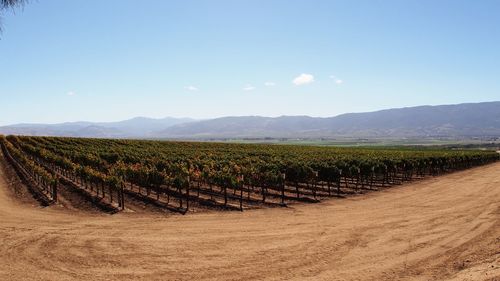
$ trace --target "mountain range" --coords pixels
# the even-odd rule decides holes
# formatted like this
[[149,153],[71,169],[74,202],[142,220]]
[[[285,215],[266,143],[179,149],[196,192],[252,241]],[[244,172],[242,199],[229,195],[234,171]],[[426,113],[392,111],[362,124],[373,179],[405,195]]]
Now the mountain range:
[[176,118],[168,117],[161,119],[157,119],[142,117],[137,117],[129,120],[114,122],[69,122],[57,124],[19,124],[0,127],[0,134],[9,135],[9,134],[18,135],[51,136],[82,137],[111,138],[141,138],[154,136],[156,132],[162,131],[166,128],[183,123],[188,123],[196,120],[188,118]]
[[364,113],[351,113],[325,118],[302,116],[287,116],[273,117],[251,116],[226,117],[204,120],[198,120],[187,118],[170,118],[156,119],[140,117],[118,122],[75,122],[56,124],[20,124],[0,127],[0,134],[59,136],[110,138],[153,138],[176,139],[279,138],[402,138],[421,138],[444,137],[452,138],[475,137],[500,137],[500,102],[484,102],[453,105],[427,106],[410,107],[384,110]]

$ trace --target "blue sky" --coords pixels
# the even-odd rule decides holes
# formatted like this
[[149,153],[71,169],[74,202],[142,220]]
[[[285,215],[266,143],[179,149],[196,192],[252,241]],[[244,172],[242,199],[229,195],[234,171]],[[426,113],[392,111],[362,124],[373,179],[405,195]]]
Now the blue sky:
[[422,0],[393,1],[237,0],[130,1],[126,0],[38,0],[14,11],[3,11],[0,49],[0,125],[24,122],[51,123],[82,120],[97,121],[114,121],[138,116],[211,118],[220,116],[261,115],[269,116],[290,115],[332,116],[342,113],[369,111],[387,108],[432,104],[446,104],[500,100],[500,1]]

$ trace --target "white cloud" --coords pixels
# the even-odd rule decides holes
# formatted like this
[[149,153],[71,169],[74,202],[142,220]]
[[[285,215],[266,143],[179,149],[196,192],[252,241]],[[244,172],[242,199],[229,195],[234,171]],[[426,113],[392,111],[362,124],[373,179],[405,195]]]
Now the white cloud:
[[67,92],[67,96],[75,96],[76,94],[76,93],[72,91],[68,91],[70,92]]
[[185,89],[189,91],[196,91],[200,90],[196,87],[191,85],[190,86],[186,86]]
[[248,84],[242,89],[245,91],[251,91],[256,89],[255,87],[249,84]]
[[276,85],[276,83],[274,82],[265,82],[264,85],[268,87],[271,87]]
[[333,75],[331,75],[330,78],[333,79],[336,84],[339,84],[337,85],[343,84],[344,81]]
[[302,73],[292,81],[292,83],[298,86],[303,85],[309,84],[313,82],[314,82],[314,76],[310,74],[308,74]]

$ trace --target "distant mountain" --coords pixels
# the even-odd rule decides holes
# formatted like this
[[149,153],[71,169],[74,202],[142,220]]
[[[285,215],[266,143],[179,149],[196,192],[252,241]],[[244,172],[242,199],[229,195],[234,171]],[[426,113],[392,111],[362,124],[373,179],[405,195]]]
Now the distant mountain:
[[159,136],[171,138],[260,138],[264,137],[279,138],[329,138],[333,137],[386,138],[411,137],[461,137],[500,136],[500,102],[489,102],[485,103],[473,103],[454,105],[432,106],[423,106],[384,110],[366,113],[350,113],[328,118],[316,118],[305,116],[283,116],[274,118],[254,116],[246,117],[227,117],[176,125],[159,132]]
[[267,117],[255,116],[227,117],[198,121],[187,118],[178,119],[174,118],[155,119],[140,117],[124,121],[104,123],[78,122],[48,125],[44,124],[23,124],[0,127],[0,134],[42,135],[88,137],[129,138],[207,139],[240,138],[340,138],[344,137],[355,138],[423,138],[442,137],[453,138],[490,136],[495,137],[500,137],[500,102],[488,102],[453,105],[431,106],[424,106],[390,109],[365,113],[352,113],[326,118],[317,118],[306,116],[295,116]]
[[175,125],[180,124],[189,123],[195,121],[194,119],[186,118],[176,118],[168,117],[160,119],[155,119],[143,117],[137,117],[135,118],[119,122],[105,123],[98,123],[95,125],[102,127],[110,129],[116,129],[122,132],[127,136],[132,137],[145,137],[154,136],[156,132]]
[[108,138],[139,138],[154,137],[156,132],[177,124],[186,123],[195,121],[194,119],[184,118],[173,118],[169,117],[161,119],[155,119],[143,117],[138,117],[132,119],[116,122],[72,122],[57,124],[22,124],[0,127],[0,134],[32,135],[39,136],[62,136],[85,137]]
[[200,121],[187,124],[179,124],[166,129],[157,134],[162,137],[179,138],[258,138],[269,137],[292,138],[308,137],[327,136],[331,136],[334,134],[329,129],[327,124],[328,118],[315,118],[307,116],[283,116],[274,118],[257,116],[247,116],[245,117],[226,117],[209,120]]

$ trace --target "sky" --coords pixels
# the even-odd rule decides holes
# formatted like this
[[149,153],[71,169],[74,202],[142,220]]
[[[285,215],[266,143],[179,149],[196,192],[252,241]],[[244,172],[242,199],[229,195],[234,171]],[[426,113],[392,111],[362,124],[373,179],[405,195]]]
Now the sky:
[[398,107],[492,101],[500,101],[500,0],[460,0],[328,0],[170,0],[36,0],[16,9],[1,12],[2,30],[0,37],[0,125],[19,123],[54,123],[70,121],[117,121],[139,116],[158,118],[169,116],[204,119],[225,116],[259,115],[263,116],[304,115],[325,117],[350,112],[362,112]]

